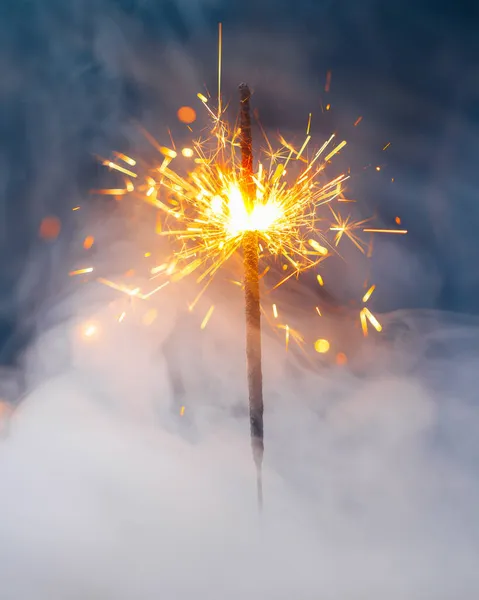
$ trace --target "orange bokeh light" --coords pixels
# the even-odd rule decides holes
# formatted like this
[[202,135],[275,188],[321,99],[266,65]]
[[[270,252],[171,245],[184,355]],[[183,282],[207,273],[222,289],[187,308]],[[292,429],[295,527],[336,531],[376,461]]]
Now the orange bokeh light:
[[89,249],[93,246],[94,242],[94,237],[92,236],[87,236],[84,241],[83,245],[85,249]]
[[61,228],[61,222],[57,217],[53,216],[48,216],[43,219],[40,225],[39,232],[40,238],[47,240],[53,240],[57,238],[60,232]]
[[336,363],[339,365],[343,365],[347,364],[347,356],[343,352],[339,352],[336,356]]
[[179,120],[183,123],[189,124],[194,122],[196,119],[196,114],[195,110],[191,107],[187,106],[182,106],[177,112],[177,116]]

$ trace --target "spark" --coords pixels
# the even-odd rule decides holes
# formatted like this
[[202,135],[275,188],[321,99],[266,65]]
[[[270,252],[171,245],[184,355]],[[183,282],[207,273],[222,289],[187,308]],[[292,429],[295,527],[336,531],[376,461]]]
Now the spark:
[[133,158],[129,157],[122,153],[118,152],[113,152],[114,156],[121,160],[130,166],[135,166],[136,162]]
[[211,305],[206,314],[202,322],[200,327],[202,330],[205,329],[213,313],[215,307],[213,306],[215,305]]
[[90,339],[94,337],[98,334],[98,326],[93,323],[87,323],[82,326],[81,333],[83,338]]
[[70,271],[69,276],[75,276],[90,273],[94,271],[93,267],[87,267],[89,268],[77,269],[79,270]]
[[[162,277],[167,281],[147,293],[138,288],[100,278],[98,281],[132,297],[145,300],[164,288],[168,281],[177,282],[192,275],[201,289],[189,306],[192,311],[214,277],[235,254],[241,253],[245,237],[252,231],[257,234],[260,257],[260,279],[271,271],[267,260],[278,262],[283,273],[271,287],[271,291],[308,270],[314,270],[319,286],[325,285],[322,275],[317,272],[318,265],[340,251],[339,247],[346,238],[364,255],[369,256],[372,249],[372,235],[364,241],[365,233],[406,234],[407,230],[370,228],[370,218],[354,220],[350,214],[342,214],[343,206],[356,201],[345,198],[344,190],[350,175],[348,170],[327,176],[332,160],[347,146],[347,140],[338,141],[334,133],[313,149],[312,114],[308,115],[306,134],[301,144],[294,144],[279,135],[275,144],[260,126],[266,144],[256,155],[249,190],[246,194],[240,148],[240,127],[225,120],[226,107],[221,96],[222,74],[222,28],[220,24],[218,44],[218,99],[216,107],[203,93],[196,94],[210,121],[209,129],[177,151],[171,132],[168,146],[161,145],[150,133],[142,129],[144,136],[159,153],[159,158],[148,165],[116,151],[113,155],[118,162],[104,160],[103,164],[119,173],[124,180],[124,187],[117,186],[96,192],[118,196],[133,195],[155,210],[153,221],[156,234],[172,240],[172,252],[162,263],[149,269],[151,279]],[[194,108],[182,106],[178,113],[181,122],[193,121]],[[286,348],[292,339],[302,343],[290,327],[284,325]],[[361,319],[375,327],[372,313],[363,310]],[[200,325],[205,329],[214,309],[212,305]],[[363,297],[365,303],[375,289],[373,285]],[[273,318],[278,319],[277,304],[272,304]],[[327,86],[329,91],[331,75],[328,71]],[[362,121],[361,116],[356,119],[354,127]],[[321,316],[320,307],[315,307],[316,313]],[[120,166],[120,160],[129,168]]]
[[365,232],[376,233],[384,233],[399,234],[403,235],[408,233],[408,231],[406,230],[385,229],[379,229],[367,228],[362,230]]
[[365,294],[362,299],[363,302],[367,302],[373,293],[376,287],[376,285],[372,285]]
[[382,326],[376,318],[369,310],[369,309],[365,307],[362,309],[366,317],[371,324],[376,330],[376,331],[381,332],[382,330]]
[[116,170],[120,172],[135,178],[137,177],[137,174],[111,161],[107,160],[106,160],[101,163],[105,166],[107,166],[111,169]]

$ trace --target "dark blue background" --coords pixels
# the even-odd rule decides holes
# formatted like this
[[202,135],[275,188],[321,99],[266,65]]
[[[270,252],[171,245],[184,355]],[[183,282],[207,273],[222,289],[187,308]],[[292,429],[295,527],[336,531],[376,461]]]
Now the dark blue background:
[[[216,64],[215,49],[218,20],[225,25],[225,93],[246,76],[253,85],[263,124],[269,129],[304,130],[305,114],[319,109],[327,69],[332,71],[331,101],[334,108],[325,127],[334,128],[363,116],[352,150],[355,163],[387,164],[383,174],[371,173],[354,182],[354,193],[389,227],[398,213],[410,233],[406,238],[383,241],[375,266],[389,291],[377,296],[378,309],[426,307],[477,313],[479,296],[478,191],[479,55],[479,3],[412,0],[243,0],[209,1],[88,0],[3,0],[0,7],[0,363],[13,363],[34,332],[36,312],[60,292],[71,263],[70,241],[74,230],[73,205],[88,203],[88,191],[99,177],[91,154],[129,145],[123,126],[134,117],[149,126],[156,120],[166,123],[180,104],[188,104],[204,81],[214,86]],[[60,238],[52,245],[39,240],[37,232],[42,217],[57,214],[63,225]],[[386,154],[380,151],[386,141],[393,142]],[[188,69],[198,75],[192,82]]]

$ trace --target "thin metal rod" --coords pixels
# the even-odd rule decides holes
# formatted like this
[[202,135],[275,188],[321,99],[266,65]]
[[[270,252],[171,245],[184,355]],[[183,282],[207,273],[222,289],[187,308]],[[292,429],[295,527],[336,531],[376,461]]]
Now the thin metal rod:
[[[257,472],[258,504],[261,511],[262,506],[262,465],[264,448],[262,363],[261,348],[261,317],[260,304],[258,234],[251,230],[245,234],[243,242],[244,258],[244,279],[246,330],[246,350],[251,440],[253,456]],[[253,158],[251,124],[250,107],[250,90],[246,84],[241,84],[239,88],[241,101],[240,116],[240,126],[241,130],[240,143],[242,158],[242,189],[246,203],[249,209],[253,207],[255,188],[253,178]]]

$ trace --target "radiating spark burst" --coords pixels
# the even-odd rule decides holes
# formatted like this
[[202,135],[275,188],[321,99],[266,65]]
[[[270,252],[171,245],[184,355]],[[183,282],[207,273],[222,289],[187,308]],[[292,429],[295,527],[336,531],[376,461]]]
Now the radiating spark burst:
[[[161,163],[154,165],[135,187],[135,193],[163,214],[164,227],[157,231],[159,235],[171,237],[178,243],[174,255],[176,266],[173,279],[177,280],[194,272],[198,272],[197,282],[207,282],[241,246],[245,235],[251,231],[257,231],[262,254],[282,259],[290,269],[281,283],[305,270],[317,266],[329,253],[331,246],[326,237],[327,229],[321,230],[317,225],[317,208],[335,201],[341,193],[343,184],[350,177],[344,173],[324,182],[323,177],[327,163],[346,146],[346,141],[337,142],[334,134],[307,158],[307,148],[312,137],[309,133],[299,149],[281,138],[279,150],[274,150],[267,139],[267,150],[259,155],[254,174],[253,202],[249,201],[242,187],[242,169],[238,150],[240,130],[225,121],[222,114],[210,108],[206,97],[200,96],[212,120],[211,136],[206,139],[193,140],[192,147],[196,158],[193,169],[185,175],[171,167],[178,153],[148,138],[164,157]],[[124,173],[126,169],[106,159],[103,164]],[[287,168],[294,175],[286,177]],[[308,118],[308,132],[311,123]]]
[[[257,152],[252,187],[245,193],[239,141],[241,132],[238,126],[230,124],[225,118],[225,105],[221,97],[221,27],[218,72],[218,102],[215,108],[203,93],[196,94],[211,122],[209,133],[193,140],[178,152],[170,131],[171,148],[161,145],[147,130],[142,133],[163,158],[140,173],[133,172],[137,160],[120,153],[114,153],[114,160],[102,159],[102,163],[124,178],[124,187],[101,190],[97,193],[121,196],[133,193],[155,209],[155,230],[158,235],[167,237],[174,241],[173,256],[162,265],[151,268],[151,278],[160,276],[175,281],[192,274],[201,285],[198,296],[190,306],[192,310],[214,276],[241,247],[245,236],[252,231],[257,232],[261,260],[272,258],[281,261],[284,275],[275,288],[306,270],[316,267],[325,259],[335,252],[345,237],[362,253],[369,257],[372,249],[372,236],[365,242],[360,235],[364,233],[385,233],[406,234],[406,230],[365,228],[371,219],[356,220],[333,207],[334,202],[355,202],[344,197],[343,190],[349,175],[349,170],[327,179],[325,172],[331,161],[347,144],[346,140],[337,140],[334,133],[316,150],[310,149],[312,115],[308,116],[306,136],[302,144],[296,145],[279,136],[279,144],[275,148],[260,125],[266,146]],[[165,284],[159,286],[149,293],[100,278],[99,281],[131,296],[145,299],[163,288]],[[362,310],[361,321],[373,323],[370,312]],[[323,276],[317,272],[319,286],[324,286]],[[288,327],[285,332],[287,347],[291,333]],[[277,310],[275,304],[272,311],[277,319]],[[363,117],[359,117],[353,125],[358,125]],[[330,231],[334,233],[333,239],[329,240]],[[268,270],[268,266],[262,272],[263,277]]]

